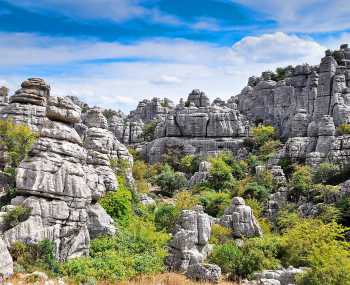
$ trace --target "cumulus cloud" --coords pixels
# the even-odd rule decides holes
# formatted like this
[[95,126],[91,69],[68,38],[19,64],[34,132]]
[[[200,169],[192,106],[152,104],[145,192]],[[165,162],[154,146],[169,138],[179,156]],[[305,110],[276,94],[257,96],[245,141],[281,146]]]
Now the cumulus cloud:
[[[52,85],[52,93],[56,95],[76,95],[87,101],[91,105],[127,110],[134,109],[138,101],[145,98],[160,97],[168,97],[175,101],[185,97],[193,89],[198,88],[204,90],[212,100],[217,97],[225,99],[238,93],[246,84],[248,77],[252,75],[258,75],[265,70],[273,70],[277,67],[282,66],[300,64],[306,62],[313,64],[318,64],[325,48],[316,41],[282,33],[265,34],[257,37],[245,37],[231,47],[224,47],[202,42],[196,42],[178,39],[171,40],[161,39],[147,40],[132,44],[125,44],[87,40],[80,40],[68,38],[53,38],[30,34],[4,34],[0,35],[0,54],[7,54],[2,59],[2,64],[0,70],[0,80],[6,81],[13,91],[25,77],[41,75]],[[42,70],[49,70],[46,75]]]

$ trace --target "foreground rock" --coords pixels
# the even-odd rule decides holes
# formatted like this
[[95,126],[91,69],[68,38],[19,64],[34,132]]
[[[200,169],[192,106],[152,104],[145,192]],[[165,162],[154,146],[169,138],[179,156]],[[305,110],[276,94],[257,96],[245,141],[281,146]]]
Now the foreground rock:
[[255,275],[255,279],[258,280],[256,284],[267,285],[288,285],[295,284],[296,280],[296,276],[303,273],[306,269],[299,268],[289,267],[285,269],[273,270],[266,270],[260,273],[256,273]]
[[232,200],[232,206],[226,209],[225,210],[224,214],[219,221],[222,225],[228,228],[232,229],[233,236],[236,238],[262,236],[262,231],[256,219],[253,214],[252,210],[249,206],[245,205],[244,199],[240,197],[234,197]]
[[212,248],[209,244],[208,244],[211,232],[211,219],[208,215],[204,213],[202,207],[198,206],[193,210],[183,210],[181,215],[175,227],[172,240],[170,242],[169,255],[166,262],[170,270],[184,272],[192,265],[199,264],[203,262]]
[[0,284],[1,282],[1,278],[11,276],[13,273],[13,261],[11,256],[9,252],[5,243],[1,237],[0,238]]
[[[92,111],[87,118],[88,125],[85,131],[80,136],[73,126],[81,121],[81,109],[68,98],[50,97],[48,85],[42,79],[30,79],[22,83],[22,87],[10,100],[10,104],[4,107],[1,112],[3,118],[11,117],[16,122],[26,123],[39,133],[39,137],[32,147],[26,159],[22,161],[17,170],[16,185],[18,196],[11,201],[11,207],[20,206],[30,209],[29,214],[26,220],[3,232],[4,240],[8,247],[16,241],[29,242],[37,242],[48,238],[55,243],[56,257],[61,260],[87,255],[89,250],[90,239],[102,234],[114,234],[116,230],[112,220],[96,202],[101,197],[108,191],[117,190],[118,186],[110,162],[112,160],[127,159],[131,168],[132,160],[126,148],[120,144],[110,131],[106,129],[105,119],[101,113]],[[24,108],[27,112],[17,113]]]
[[195,264],[190,266],[189,265],[186,275],[188,278],[204,282],[217,283],[220,281],[221,275],[221,268],[218,266],[214,264]]

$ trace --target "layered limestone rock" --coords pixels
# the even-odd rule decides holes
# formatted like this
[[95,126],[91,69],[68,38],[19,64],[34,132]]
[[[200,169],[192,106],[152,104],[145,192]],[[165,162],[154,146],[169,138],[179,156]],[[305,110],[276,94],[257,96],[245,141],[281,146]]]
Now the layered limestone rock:
[[203,208],[201,206],[197,206],[194,210],[183,210],[181,215],[174,229],[172,238],[169,245],[169,255],[167,258],[166,263],[170,270],[184,272],[188,270],[190,266],[197,264],[201,264],[205,259],[211,250],[211,246],[208,244],[211,232],[211,218],[203,212]]
[[11,256],[9,252],[5,243],[1,237],[0,238],[0,282],[2,281],[2,277],[6,277],[5,278],[13,274],[13,261]]
[[8,105],[9,101],[8,94],[9,91],[7,87],[3,86],[1,87],[0,88],[0,112],[2,108],[3,107],[5,106]]
[[42,127],[47,119],[46,114],[46,106],[49,95],[50,90],[50,86],[45,83],[42,79],[36,78],[31,78],[21,83],[21,89],[17,90],[14,95],[10,97],[8,105],[0,109],[0,118],[10,118],[16,123],[24,123],[31,127],[32,131],[39,131]]
[[[3,209],[6,211],[16,206],[20,206],[30,209],[30,214],[26,220],[3,232],[4,241],[8,247],[15,241],[30,242],[36,242],[46,239],[52,240],[56,247],[56,255],[59,260],[63,260],[88,254],[90,238],[94,238],[101,234],[114,234],[116,230],[113,221],[96,202],[107,191],[117,190],[115,175],[111,167],[111,160],[127,160],[131,168],[132,158],[125,147],[117,140],[109,130],[107,122],[101,111],[97,109],[90,109],[85,116],[84,122],[86,127],[80,136],[72,125],[81,123],[81,108],[74,104],[70,98],[49,97],[49,89],[43,81],[38,79],[30,79],[22,84],[22,89],[16,92],[15,97],[10,99],[10,104],[2,110],[3,118],[12,115],[15,108],[21,105],[33,110],[37,107],[42,108],[42,120],[37,124],[28,124],[38,130],[39,137],[32,147],[27,158],[23,160],[17,170],[16,181],[16,187],[19,196],[12,200],[10,206]],[[14,122],[28,122],[27,115],[14,116]]]
[[187,269],[186,275],[188,278],[203,282],[217,283],[220,281],[221,275],[221,268],[218,266],[214,264],[194,264],[190,266],[189,265],[188,271]]
[[252,210],[249,206],[245,205],[244,199],[240,197],[233,197],[231,207],[225,209],[224,215],[220,219],[219,223],[228,228],[232,229],[233,236],[236,238],[249,237],[258,236],[262,236],[262,231],[256,219],[253,214]]
[[206,161],[202,161],[199,165],[199,169],[198,172],[194,173],[194,174],[190,179],[189,183],[189,187],[193,187],[193,186],[201,183],[206,182],[209,176],[211,167],[212,166],[210,162]]

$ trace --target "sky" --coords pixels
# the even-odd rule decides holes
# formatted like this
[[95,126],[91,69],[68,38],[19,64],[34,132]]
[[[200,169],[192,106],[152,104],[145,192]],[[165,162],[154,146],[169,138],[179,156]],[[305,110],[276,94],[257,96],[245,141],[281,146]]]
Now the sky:
[[239,92],[246,84],[249,76],[258,75],[265,70],[273,70],[277,67],[307,63],[318,64],[326,49],[336,49],[340,44],[350,42],[350,6],[346,0],[157,0],[0,0],[0,84],[9,87],[11,95],[27,77],[43,77],[51,86],[51,94],[58,96],[75,95],[90,105],[123,110],[127,112],[135,108],[140,100],[153,97],[168,98],[176,102],[181,98],[185,98],[194,89],[202,89],[212,100],[218,97],[226,100]]

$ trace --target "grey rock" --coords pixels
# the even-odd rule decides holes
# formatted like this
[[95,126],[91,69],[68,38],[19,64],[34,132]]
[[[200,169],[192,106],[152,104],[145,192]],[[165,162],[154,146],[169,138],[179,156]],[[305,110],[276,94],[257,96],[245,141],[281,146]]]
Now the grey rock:
[[91,240],[101,235],[114,235],[116,232],[116,228],[113,220],[100,205],[96,203],[90,206],[87,211],[88,217],[88,224],[87,224]]
[[253,214],[252,210],[249,206],[245,205],[244,199],[240,197],[234,197],[232,200],[232,204],[230,208],[225,209],[224,215],[220,219],[219,223],[228,228],[232,229],[233,236],[237,238],[245,237],[262,236],[262,231],[258,223]]
[[8,277],[12,275],[13,273],[13,261],[11,256],[5,243],[1,237],[0,238],[0,282],[1,280],[1,276]]
[[195,280],[204,282],[217,283],[220,281],[221,275],[221,268],[218,266],[214,264],[193,264],[188,267],[186,274],[187,277]]
[[166,260],[166,263],[170,270],[186,272],[191,265],[202,263],[205,259],[211,250],[211,247],[208,243],[211,231],[211,220],[209,216],[203,212],[203,207],[198,206],[191,210],[183,210],[181,215],[175,227],[172,238],[169,244],[169,255]]
[[155,204],[156,202],[155,200],[146,194],[141,194],[140,197],[140,202],[141,204],[146,206]]

